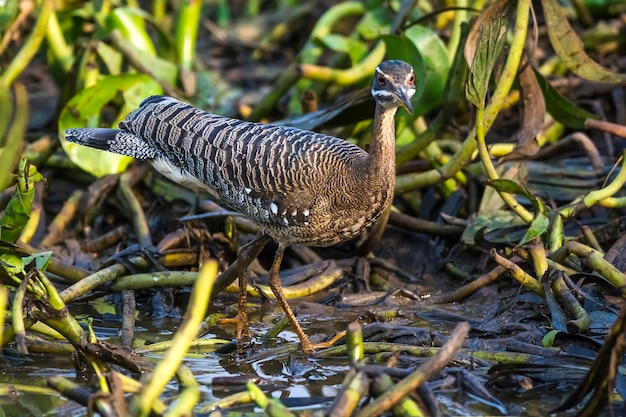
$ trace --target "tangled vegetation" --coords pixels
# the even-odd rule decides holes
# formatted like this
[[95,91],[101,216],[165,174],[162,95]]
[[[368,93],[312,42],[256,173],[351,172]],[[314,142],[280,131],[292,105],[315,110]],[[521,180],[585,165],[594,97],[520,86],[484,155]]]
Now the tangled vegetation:
[[[626,11],[620,1],[573,0],[566,8],[558,0],[428,1],[383,0],[334,2],[188,0],[141,2],[24,0],[5,2],[0,10],[0,197],[0,332],[2,368],[34,362],[41,367],[71,355],[62,371],[41,371],[45,382],[27,384],[0,378],[9,414],[65,415],[69,398],[83,408],[107,416],[202,415],[255,402],[268,415],[374,416],[389,413],[396,415],[561,413],[591,416],[622,402],[626,277],[624,218],[625,195],[626,81]],[[290,267],[281,272],[287,298],[294,298],[306,323],[334,346],[316,352],[304,366],[295,344],[276,338],[284,330],[284,320],[260,320],[254,328],[259,340],[245,344],[228,342],[234,331],[218,322],[232,311],[237,249],[257,231],[246,219],[159,176],[131,158],[82,147],[63,140],[66,127],[113,127],[149,95],[166,94],[219,114],[331,133],[368,148],[374,104],[368,89],[374,69],[384,59],[403,59],[414,67],[417,83],[413,115],[402,111],[397,124],[397,174],[393,209],[363,238],[330,252],[295,246],[288,254]],[[261,364],[276,357],[295,381],[301,366],[318,379],[340,374],[334,395],[299,404],[300,412],[263,390]],[[189,364],[199,355],[237,363],[239,393],[207,395],[202,373]],[[263,283],[265,256],[252,267],[257,279],[247,292],[256,298],[256,318],[263,313],[271,293]],[[157,318],[176,318],[176,324],[145,341],[141,328]],[[541,398],[544,409],[522,400],[549,386],[551,398]],[[113,315],[114,335],[93,323]],[[34,394],[51,400],[47,404],[27,405]],[[448,393],[452,386],[461,391],[461,401]],[[176,316],[180,304],[187,313]],[[339,320],[341,328],[326,325]]]

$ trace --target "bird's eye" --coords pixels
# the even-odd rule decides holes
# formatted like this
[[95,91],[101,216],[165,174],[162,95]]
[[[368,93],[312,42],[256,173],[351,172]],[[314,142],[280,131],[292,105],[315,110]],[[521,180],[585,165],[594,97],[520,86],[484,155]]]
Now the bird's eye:
[[409,84],[414,84],[415,78],[414,74],[411,74],[411,75],[409,79]]
[[377,78],[377,82],[380,86],[384,86],[386,83],[386,78],[382,75],[378,75]]

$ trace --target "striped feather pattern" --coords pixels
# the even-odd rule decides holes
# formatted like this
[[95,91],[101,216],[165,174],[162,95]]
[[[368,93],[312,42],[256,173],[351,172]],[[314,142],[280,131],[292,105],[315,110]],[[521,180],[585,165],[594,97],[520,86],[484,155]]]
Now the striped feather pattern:
[[395,180],[394,117],[397,107],[404,106],[411,112],[410,98],[415,92],[413,71],[409,65],[401,61],[384,61],[376,70],[372,92],[377,103],[374,127],[374,137],[369,154],[358,147],[338,138],[293,128],[252,123],[211,114],[170,97],[156,96],[148,98],[119,125],[119,129],[67,129],[65,139],[86,145],[150,161],[157,171],[176,182],[196,190],[208,192],[257,223],[264,232],[284,244],[300,243],[318,246],[329,246],[355,237],[375,221],[391,201]]
[[[113,141],[109,136],[108,147],[111,151],[146,159],[145,147],[153,151],[148,158],[157,170],[172,180],[196,190],[208,192],[259,224],[262,229],[276,239],[286,243],[297,242],[319,246],[331,245],[353,237],[374,221],[379,213],[369,213],[377,204],[384,204],[389,197],[378,192],[369,196],[367,181],[362,183],[358,173],[367,156],[366,152],[357,146],[338,138],[293,128],[252,123],[211,114],[169,97],[155,96],[147,99],[119,125],[120,130]],[[78,132],[90,129],[70,129],[71,136],[76,137]],[[363,200],[373,203],[363,207]]]

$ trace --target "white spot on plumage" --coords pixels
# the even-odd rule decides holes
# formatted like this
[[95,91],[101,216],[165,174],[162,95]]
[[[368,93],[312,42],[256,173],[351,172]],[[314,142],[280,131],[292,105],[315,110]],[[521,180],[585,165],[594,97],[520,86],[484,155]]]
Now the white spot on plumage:
[[310,212],[309,209],[306,209],[302,212],[303,216],[307,217],[305,216],[309,216]]
[[246,187],[245,190],[246,194],[250,194],[252,190],[251,188]]
[[273,215],[276,215],[278,212],[278,206],[273,202],[271,203],[270,204],[270,210]]

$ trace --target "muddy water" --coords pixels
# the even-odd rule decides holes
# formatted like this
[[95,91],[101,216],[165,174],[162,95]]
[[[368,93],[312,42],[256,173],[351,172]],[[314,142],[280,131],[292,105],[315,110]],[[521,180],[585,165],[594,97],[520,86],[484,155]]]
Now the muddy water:
[[[282,315],[280,309],[265,304],[251,304],[250,313],[253,332],[257,338],[254,346],[225,353],[216,352],[214,348],[194,349],[185,361],[201,386],[201,401],[196,410],[208,411],[207,407],[216,400],[245,389],[245,381],[251,377],[271,396],[282,399],[296,411],[302,406],[310,409],[324,409],[339,392],[343,378],[349,368],[345,357],[326,359],[304,357],[298,352],[285,352],[284,348],[297,342],[297,336],[289,331],[283,331],[277,340],[259,340]],[[0,416],[87,416],[87,409],[46,389],[46,377],[58,375],[72,379],[76,378],[69,355],[44,355],[32,354],[28,358],[6,355],[0,378],[0,386],[3,390],[0,400]],[[519,415],[538,416],[547,415],[547,410],[556,406],[566,392],[553,386],[538,387],[522,394],[495,394],[506,405],[504,409],[477,399],[456,384],[447,385],[445,374],[430,383],[443,415]],[[344,309],[311,307],[302,309],[299,319],[306,332],[314,338],[318,335],[326,335],[343,330],[349,322],[356,319],[363,311],[363,307]],[[171,339],[181,320],[174,311],[170,317],[156,318],[151,314],[139,313],[137,319],[136,344],[147,344]],[[113,314],[99,314],[104,301],[96,310],[93,304],[74,305],[71,310],[78,317],[93,317],[93,326],[99,338],[114,343],[119,343],[118,329],[122,326],[119,317]],[[444,333],[453,327],[453,323],[434,319],[432,311],[423,311],[413,317],[413,326],[429,325]],[[216,326],[210,329],[204,338],[231,340],[235,329]],[[210,313],[224,312],[234,315],[233,302],[218,300],[211,308]],[[163,356],[161,352],[151,352],[144,355],[157,361]],[[255,406],[247,406],[236,410],[249,412],[259,411]],[[177,388],[176,383],[169,383],[167,394],[174,394]],[[473,371],[482,375],[487,370],[478,368]],[[87,385],[85,381],[78,381],[83,386]]]

